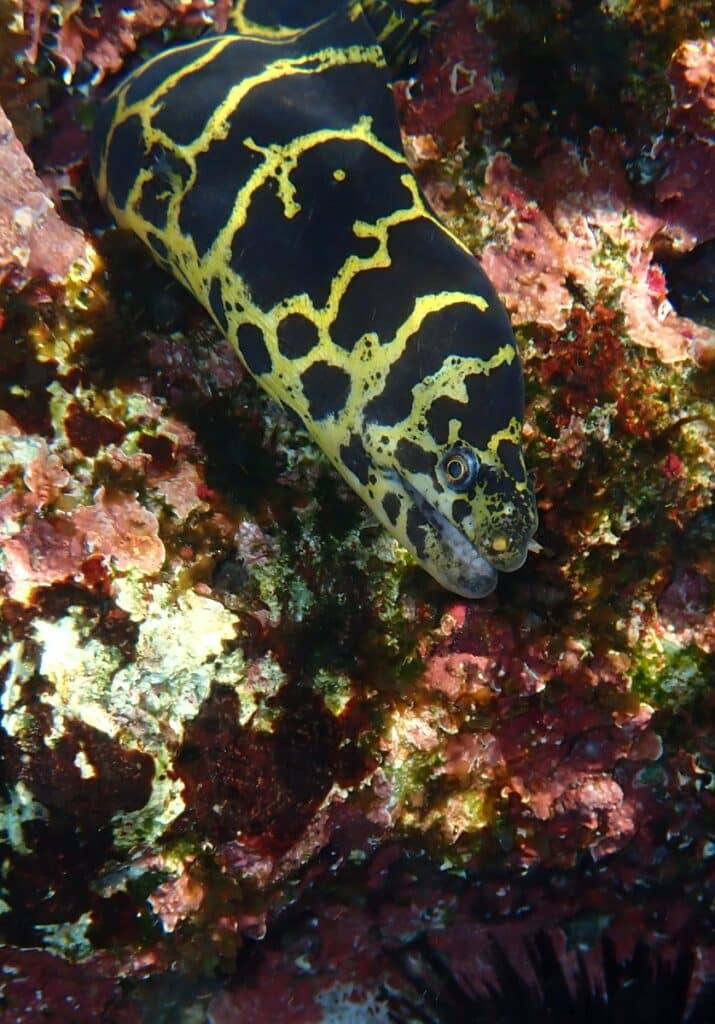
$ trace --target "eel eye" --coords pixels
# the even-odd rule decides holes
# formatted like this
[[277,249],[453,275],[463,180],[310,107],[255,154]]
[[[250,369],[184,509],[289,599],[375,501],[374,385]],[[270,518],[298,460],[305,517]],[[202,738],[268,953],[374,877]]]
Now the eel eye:
[[443,458],[441,462],[441,468],[445,483],[450,489],[461,492],[469,489],[475,481],[478,473],[480,464],[473,452],[462,448],[449,451]]

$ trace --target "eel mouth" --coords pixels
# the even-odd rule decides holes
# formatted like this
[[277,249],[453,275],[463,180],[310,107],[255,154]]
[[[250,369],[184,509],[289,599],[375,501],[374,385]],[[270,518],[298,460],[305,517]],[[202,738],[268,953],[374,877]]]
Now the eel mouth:
[[[446,589],[463,597],[473,599],[486,597],[495,589],[498,577],[497,568],[448,520],[411,484],[395,470],[391,474],[418,511],[424,521],[427,534],[426,549],[422,558],[413,543],[412,547],[426,571]],[[520,566],[526,557],[526,552],[520,557]]]

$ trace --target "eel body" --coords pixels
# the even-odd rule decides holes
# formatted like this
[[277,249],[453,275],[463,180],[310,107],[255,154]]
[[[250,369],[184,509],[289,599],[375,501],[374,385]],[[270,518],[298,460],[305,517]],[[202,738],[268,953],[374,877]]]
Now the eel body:
[[[388,71],[404,60],[415,25],[422,29],[430,4],[378,1],[238,0],[230,31],[164,51],[128,76],[102,105],[94,131],[92,166],[99,193],[119,225],[139,235],[160,265],[172,273],[206,308],[256,380],[278,402],[294,412],[332,463],[385,526],[445,588],[467,597],[482,597],[494,590],[498,570],[511,571],[523,565],[536,524],[535,500],[522,455],[523,383],[515,340],[505,311],[477,261],[429,210],[403,155]],[[250,3],[260,8],[260,21],[250,15]]]

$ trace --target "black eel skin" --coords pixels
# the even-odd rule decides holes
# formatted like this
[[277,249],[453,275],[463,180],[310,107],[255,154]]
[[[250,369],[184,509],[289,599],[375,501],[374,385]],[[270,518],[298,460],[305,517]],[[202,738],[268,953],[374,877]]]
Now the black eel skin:
[[120,225],[137,233],[154,255],[206,308],[256,380],[274,399],[295,412],[320,448],[380,521],[445,588],[469,598],[492,592],[499,571],[521,567],[537,522],[533,490],[522,455],[523,381],[515,340],[505,311],[475,258],[428,209],[403,154],[389,76],[405,64],[426,29],[434,4],[394,0],[238,0],[229,31],[164,51],[126,78],[103,105],[94,132],[92,164],[99,194]]

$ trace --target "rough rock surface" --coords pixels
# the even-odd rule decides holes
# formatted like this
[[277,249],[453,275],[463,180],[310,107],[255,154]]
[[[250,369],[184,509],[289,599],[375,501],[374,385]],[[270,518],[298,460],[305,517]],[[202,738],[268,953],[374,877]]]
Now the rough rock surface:
[[[537,477],[541,550],[482,603],[458,601],[432,584],[380,530],[307,441],[254,387],[201,311],[108,224],[96,201],[85,165],[87,102],[150,28],[195,25],[206,5],[71,6],[58,22],[45,3],[30,4],[4,37],[0,95],[12,118],[0,135],[0,825],[3,999],[12,1024],[181,1020],[386,1021],[406,1011],[398,993],[422,1010],[441,969],[464,985],[448,988],[463,1010],[485,985],[532,985],[533,1017],[547,996],[532,984],[552,954],[566,977],[664,977],[673,992],[706,993],[713,975],[715,567],[715,445],[711,396],[715,338],[711,320],[680,312],[691,271],[681,260],[712,242],[712,33],[707,4],[455,3],[447,6],[414,81],[394,86],[408,153],[430,202],[481,259],[512,313],[527,377],[527,458]],[[427,981],[412,983],[417,961],[427,964]],[[667,973],[682,962],[685,988]]]

